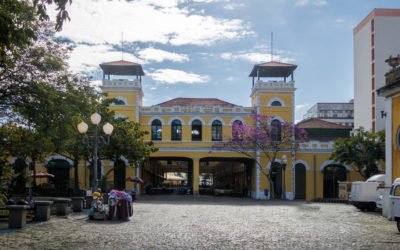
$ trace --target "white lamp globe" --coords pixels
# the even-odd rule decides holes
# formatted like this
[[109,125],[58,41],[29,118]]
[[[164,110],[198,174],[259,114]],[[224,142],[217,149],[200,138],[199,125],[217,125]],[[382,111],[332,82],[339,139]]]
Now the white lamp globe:
[[82,120],[82,122],[77,125],[77,126],[79,133],[83,134],[87,132],[88,128],[88,125],[84,122]]
[[283,153],[281,161],[283,164],[287,164],[287,156],[284,154]]
[[101,116],[96,112],[97,113],[92,114],[90,118],[92,123],[92,124],[97,125],[99,124],[101,120]]
[[111,125],[111,124],[107,122],[103,127],[103,130],[106,135],[111,135],[111,134],[113,130],[113,125]]

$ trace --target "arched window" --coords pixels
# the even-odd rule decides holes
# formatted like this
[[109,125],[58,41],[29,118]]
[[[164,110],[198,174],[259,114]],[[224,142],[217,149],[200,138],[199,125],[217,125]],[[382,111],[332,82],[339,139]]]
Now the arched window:
[[192,132],[191,130],[192,137],[192,141],[201,141],[202,139],[202,125],[201,121],[196,119],[192,123]]
[[217,120],[214,120],[212,124],[212,141],[222,141],[222,125],[221,121]]
[[181,141],[182,139],[182,125],[180,121],[178,120],[174,120],[171,124],[171,140],[177,141]]
[[243,133],[242,128],[243,124],[242,121],[238,120],[235,120],[232,125],[232,136],[233,140],[240,140],[244,139],[242,137],[242,131]]
[[162,138],[162,124],[160,120],[156,119],[154,121],[153,119],[151,126],[151,130],[152,140],[161,140]]
[[278,120],[276,119],[271,122],[271,140],[274,141],[281,141],[281,122]]
[[272,106],[277,107],[281,107],[282,105],[283,104],[279,101],[276,100],[272,102],[271,105]]

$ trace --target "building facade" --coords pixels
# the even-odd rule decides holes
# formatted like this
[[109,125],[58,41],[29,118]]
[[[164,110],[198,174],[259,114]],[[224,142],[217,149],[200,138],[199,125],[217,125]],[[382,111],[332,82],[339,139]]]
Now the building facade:
[[[127,180],[134,176],[142,178],[144,183],[138,192],[150,194],[168,193],[191,194],[226,194],[257,199],[269,199],[271,187],[275,190],[275,198],[309,200],[338,197],[338,181],[359,181],[361,177],[348,166],[337,163],[329,159],[336,138],[348,136],[350,128],[313,118],[298,124],[311,134],[308,140],[299,144],[297,148],[282,149],[278,154],[275,162],[270,162],[266,156],[256,149],[249,149],[247,156],[224,148],[216,148],[215,144],[232,136],[234,123],[255,125],[254,114],[268,115],[271,126],[281,127],[282,123],[293,123],[295,115],[295,83],[293,75],[297,65],[275,62],[269,62],[255,65],[250,73],[249,87],[251,106],[247,107],[231,103],[215,98],[177,98],[151,106],[143,106],[142,100],[143,96],[144,72],[140,64],[124,61],[116,61],[100,64],[103,73],[102,90],[108,97],[117,100],[110,107],[115,113],[116,118],[123,117],[140,124],[140,129],[148,132],[144,140],[153,141],[159,150],[151,154],[149,160],[142,166],[127,160],[123,155],[115,162],[105,159],[98,160],[98,173],[99,187],[105,192],[113,188],[122,189],[134,189],[134,184]],[[72,160],[60,155],[50,155],[42,164],[38,164],[37,171],[46,171],[54,174],[56,178],[48,180],[50,185],[57,190],[63,190],[73,187],[75,175]],[[91,162],[81,162],[78,167],[77,177],[81,188],[89,189],[92,185],[93,168]],[[270,183],[264,173],[271,169]],[[283,158],[287,158],[287,163],[283,165]],[[13,159],[14,163],[25,164]]]
[[[377,91],[379,95],[385,98],[386,117],[385,122],[386,128],[385,132],[386,148],[386,155],[385,159],[386,169],[386,186],[390,186],[396,178],[400,178],[400,102],[400,56],[395,57],[391,57],[385,61],[392,67],[385,75],[386,79],[386,84]],[[387,216],[391,213],[389,210],[391,206],[389,203],[388,194],[389,190],[385,190],[387,191],[384,198],[383,211],[383,216]]]
[[303,119],[315,118],[349,127],[354,127],[354,104],[352,99],[349,103],[317,103],[310,108],[304,116]]
[[396,55],[400,53],[400,45],[398,42],[400,38],[400,9],[374,9],[355,27],[353,32],[354,42],[354,122],[355,129],[361,126],[367,130],[378,131],[385,129],[384,115],[385,109],[384,98],[377,95],[376,90],[384,86],[385,84],[384,74],[388,71],[389,67],[383,62],[391,55]]

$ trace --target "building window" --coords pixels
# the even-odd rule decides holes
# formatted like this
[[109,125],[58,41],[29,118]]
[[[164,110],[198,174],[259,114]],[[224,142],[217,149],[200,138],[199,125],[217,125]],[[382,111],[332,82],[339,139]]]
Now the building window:
[[241,121],[239,120],[235,120],[232,125],[232,136],[233,140],[239,140],[243,139],[241,135],[242,135],[242,127],[243,125]]
[[152,140],[161,140],[162,138],[162,124],[160,120],[156,119],[152,121],[151,128]]
[[171,125],[171,140],[177,141],[181,141],[182,139],[182,125],[180,121],[178,120],[174,120]]
[[372,85],[372,90],[375,90],[375,77],[372,77],[371,81]]
[[371,65],[371,69],[372,75],[375,75],[375,65],[373,62]]
[[276,119],[271,122],[271,140],[274,141],[281,141],[281,122],[278,120]]
[[372,34],[371,37],[371,46],[374,46],[374,42],[375,38],[374,40],[374,34]]
[[212,140],[215,141],[222,141],[222,123],[220,121],[216,120],[214,122],[213,120],[212,127]]
[[202,124],[200,120],[194,120],[192,123],[192,132],[191,130],[192,137],[192,141],[201,141],[202,139]]
[[374,19],[372,19],[371,22],[371,32],[374,32]]
[[277,107],[281,107],[282,105],[283,104],[279,101],[276,100],[272,102],[271,105],[272,106]]

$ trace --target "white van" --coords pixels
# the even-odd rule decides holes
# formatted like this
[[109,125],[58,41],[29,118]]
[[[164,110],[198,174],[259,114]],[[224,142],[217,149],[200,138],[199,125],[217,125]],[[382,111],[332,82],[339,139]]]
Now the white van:
[[391,188],[389,196],[390,204],[392,211],[392,219],[396,221],[398,230],[400,233],[400,178],[397,178],[394,182]]
[[383,174],[378,174],[380,175],[375,175],[371,177],[364,182],[358,181],[352,183],[350,198],[350,202],[355,206],[361,210],[364,211],[364,210],[373,211],[377,208],[377,200],[379,196],[383,194],[384,190],[379,187],[384,186],[386,176]]

